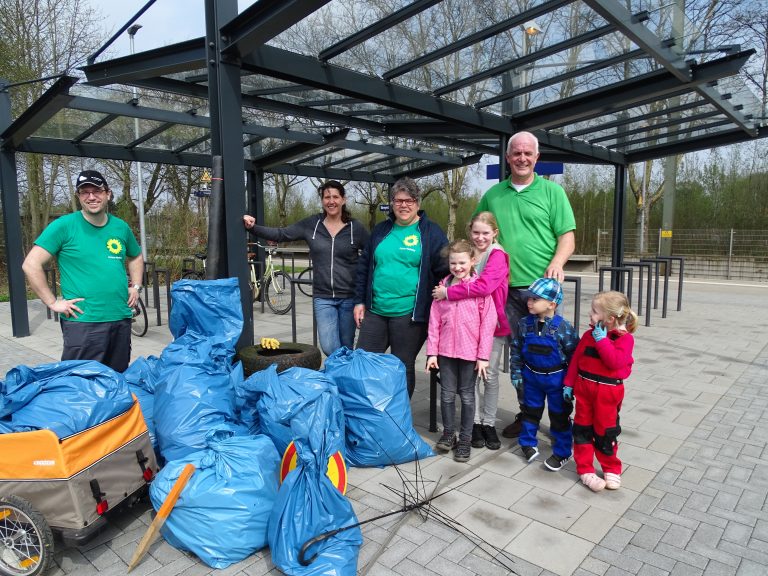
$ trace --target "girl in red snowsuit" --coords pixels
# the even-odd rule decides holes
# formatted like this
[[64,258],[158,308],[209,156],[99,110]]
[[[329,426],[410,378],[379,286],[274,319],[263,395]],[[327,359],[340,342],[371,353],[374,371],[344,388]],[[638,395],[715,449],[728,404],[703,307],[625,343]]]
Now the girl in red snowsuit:
[[[584,333],[573,355],[564,382],[565,387],[564,394],[576,396],[576,405],[573,426],[574,447],[573,454],[578,474],[585,485],[596,492],[605,488],[617,490],[620,486],[621,462],[617,455],[617,438],[621,431],[619,413],[624,395],[624,380],[630,375],[633,362],[634,332],[637,326],[637,315],[630,308],[626,297],[622,292],[609,291],[596,294],[593,299],[590,315],[590,329]],[[602,467],[604,479],[596,475],[594,464],[595,456]]]

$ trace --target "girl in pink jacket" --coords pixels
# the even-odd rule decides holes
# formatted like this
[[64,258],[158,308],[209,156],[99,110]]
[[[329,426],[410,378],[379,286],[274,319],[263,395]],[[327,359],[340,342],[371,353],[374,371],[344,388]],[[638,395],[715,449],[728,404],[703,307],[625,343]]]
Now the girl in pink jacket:
[[[474,391],[476,377],[486,378],[497,320],[497,313],[492,297],[488,295],[482,297],[468,298],[454,301],[446,300],[434,300],[430,309],[427,343],[427,369],[439,369],[441,386],[441,412],[444,431],[435,447],[437,451],[447,452],[455,447],[454,461],[466,462],[470,459],[475,398]],[[448,257],[451,274],[442,282],[446,288],[476,282],[478,277],[473,272],[474,259],[472,246],[465,240],[457,240],[448,245]],[[455,434],[455,397],[457,392],[461,400],[461,412],[458,443]]]
[[471,441],[472,447],[479,448],[484,446],[491,450],[498,450],[501,445],[495,427],[498,403],[500,365],[505,345],[509,340],[511,332],[505,311],[509,284],[509,256],[497,242],[499,231],[496,219],[491,212],[484,211],[474,215],[468,226],[469,235],[475,250],[476,261],[475,268],[479,276],[476,281],[458,284],[450,287],[440,285],[434,288],[432,297],[436,300],[447,299],[453,301],[488,296],[492,297],[498,319],[494,333],[493,345],[487,370],[487,380],[477,379],[475,394],[475,410]]

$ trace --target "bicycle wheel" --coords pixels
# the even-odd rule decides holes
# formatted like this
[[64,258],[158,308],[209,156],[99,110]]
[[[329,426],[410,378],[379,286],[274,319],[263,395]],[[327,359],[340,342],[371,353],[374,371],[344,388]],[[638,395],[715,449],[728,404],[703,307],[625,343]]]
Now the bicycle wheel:
[[16,496],[10,495],[0,499],[0,574],[7,576],[30,576],[43,574],[48,568],[52,559],[54,545],[52,533],[44,517],[25,500]]
[[142,299],[140,297],[132,309],[133,315],[131,319],[131,332],[140,338],[146,334],[148,327],[148,317],[145,305]]
[[291,291],[291,281],[290,276],[281,271],[274,271],[271,277],[265,279],[265,293],[267,304],[272,311],[277,314],[285,314],[292,308]]
[[182,279],[199,280],[203,280],[204,278],[202,272],[194,271],[187,271],[182,275]]
[[[313,277],[313,268],[309,267],[301,272],[298,277],[298,281],[312,281]],[[312,285],[299,282],[297,285],[298,289],[306,296],[312,298]]]

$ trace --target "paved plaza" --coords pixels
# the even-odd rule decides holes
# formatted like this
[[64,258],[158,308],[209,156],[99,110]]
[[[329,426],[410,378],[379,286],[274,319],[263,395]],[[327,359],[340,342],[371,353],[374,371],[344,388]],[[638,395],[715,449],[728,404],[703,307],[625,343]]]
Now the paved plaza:
[[[675,311],[677,283],[671,282],[668,317],[661,318],[661,306],[652,312],[650,328],[641,324],[636,334],[635,368],[626,385],[619,454],[625,464],[621,490],[593,493],[578,482],[573,461],[558,473],[547,471],[542,462],[551,452],[545,425],[539,435],[540,459],[526,465],[514,440],[502,439],[502,450],[473,449],[469,464],[458,464],[447,456],[435,456],[420,463],[382,469],[350,469],[348,495],[361,521],[401,508],[403,491],[425,498],[434,492],[447,492],[422,511],[394,515],[364,525],[357,573],[375,575],[458,576],[516,574],[527,576],[765,576],[768,572],[768,365],[768,284],[685,280],[682,311]],[[82,548],[57,548],[52,575],[121,575],[152,518],[149,506],[144,503],[111,516],[107,529]],[[29,302],[31,337],[12,338],[8,303],[0,304],[0,376],[18,364],[34,365],[58,360],[61,350],[61,333],[38,300]],[[159,540],[132,575],[279,575],[265,550],[224,570],[214,570]],[[416,429],[431,444],[439,435],[428,431],[428,375],[420,370],[412,404]],[[147,335],[133,340],[133,356],[158,355],[171,339],[164,316],[162,326],[154,326],[154,310],[149,308],[152,324]],[[291,340],[291,318],[255,311],[255,335]],[[310,300],[299,295],[297,327],[299,341],[312,342]],[[499,432],[514,414],[514,394],[507,375],[502,375]],[[586,327],[590,299],[598,287],[595,274],[582,276],[581,331]],[[572,284],[566,290],[566,317],[573,319]]]

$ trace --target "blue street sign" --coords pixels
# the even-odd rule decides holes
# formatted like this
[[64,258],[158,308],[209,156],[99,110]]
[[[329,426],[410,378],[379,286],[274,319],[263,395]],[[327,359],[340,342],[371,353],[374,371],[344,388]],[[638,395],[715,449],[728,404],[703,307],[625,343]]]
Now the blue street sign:
[[[562,174],[564,169],[564,164],[560,162],[537,162],[535,168],[536,173],[541,176],[547,175]],[[499,180],[499,164],[490,164],[486,166],[486,179],[493,180]]]
[[382,212],[388,213],[390,210],[390,205],[388,204],[379,204],[379,210]]

